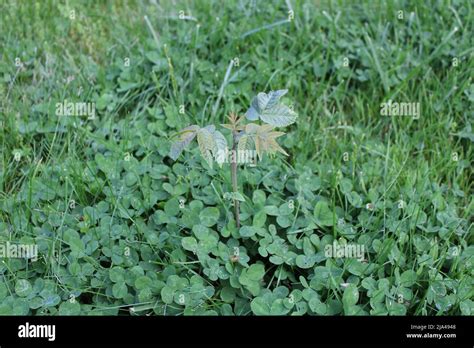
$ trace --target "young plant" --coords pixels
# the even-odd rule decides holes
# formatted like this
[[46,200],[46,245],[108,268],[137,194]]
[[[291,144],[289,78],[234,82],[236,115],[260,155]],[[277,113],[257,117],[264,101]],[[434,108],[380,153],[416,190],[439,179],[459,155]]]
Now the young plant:
[[[280,102],[280,99],[288,90],[278,90],[267,93],[260,93],[253,99],[250,107],[246,113],[245,118],[250,121],[263,121],[259,123],[244,123],[244,115],[240,117],[233,113],[228,116],[229,123],[221,125],[225,128],[230,130],[232,135],[231,166],[232,195],[234,207],[234,215],[237,227],[240,228],[239,205],[242,196],[238,191],[238,158],[242,158],[240,154],[255,150],[260,160],[265,153],[272,154],[279,152],[288,155],[277,143],[276,139],[286,133],[274,130],[275,127],[284,127],[294,123],[298,115],[290,108]],[[213,124],[202,128],[196,125],[191,125],[178,132],[174,141],[171,146],[169,157],[175,161],[186,147],[196,138],[201,154],[212,169],[214,159],[221,166],[225,162],[229,152],[226,138]]]

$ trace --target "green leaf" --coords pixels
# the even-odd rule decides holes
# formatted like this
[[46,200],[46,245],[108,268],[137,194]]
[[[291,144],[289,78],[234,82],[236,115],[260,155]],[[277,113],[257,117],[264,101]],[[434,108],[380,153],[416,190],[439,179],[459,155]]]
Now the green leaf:
[[200,128],[197,133],[197,139],[199,147],[201,154],[211,168],[213,163],[213,156],[216,152],[217,146],[212,133],[206,128]]
[[241,202],[245,202],[245,197],[239,192],[226,192],[224,195],[224,197],[225,199],[234,200],[234,199],[239,201]]
[[29,306],[29,300],[25,298],[17,298],[13,303],[13,310],[12,314],[14,315],[18,315],[23,316],[28,315],[30,307]]
[[81,311],[79,302],[73,301],[75,302],[66,301],[61,304],[59,308],[59,315],[69,316],[70,315],[79,315]]
[[130,187],[136,184],[137,180],[138,180],[136,174],[131,172],[130,172],[125,175],[124,179],[126,186]]
[[206,208],[200,212],[199,217],[202,225],[207,226],[205,227],[210,227],[216,224],[219,218],[220,214],[219,209],[215,207],[208,207]]
[[260,116],[261,120],[273,126],[281,127],[290,125],[296,121],[298,115],[286,105],[278,105],[273,108],[262,112]]
[[345,194],[349,194],[351,191],[353,187],[352,181],[351,180],[347,178],[343,178],[340,182],[339,185],[341,189],[341,192]]
[[193,237],[184,237],[181,242],[182,245],[184,249],[189,251],[196,252],[198,247],[198,245],[197,240]]
[[0,303],[7,295],[8,291],[6,286],[3,282],[1,283],[0,284]]
[[44,297],[42,305],[44,307],[53,307],[60,303],[61,299],[59,295],[55,294],[48,294],[46,295],[40,294]]
[[346,266],[349,273],[359,276],[362,276],[368,267],[367,264],[363,264],[363,263],[355,259],[348,259],[345,263]]
[[257,231],[257,229],[253,226],[242,226],[239,231],[239,234],[243,237],[249,238],[255,235]]
[[176,160],[182,152],[191,142],[195,137],[200,127],[196,125],[192,125],[185,128],[177,134],[178,138],[172,143],[169,155],[173,160]]
[[69,229],[64,232],[64,240],[70,247],[72,252],[81,254],[83,253],[85,248],[84,243],[77,232],[71,229]]
[[265,203],[266,199],[266,196],[264,191],[260,190],[256,190],[253,192],[252,199],[253,203],[257,206],[259,207],[263,207]]
[[177,216],[180,210],[179,205],[179,201],[177,197],[174,197],[166,202],[164,206],[164,210],[166,214],[168,217]]
[[169,304],[173,303],[174,298],[174,294],[175,290],[170,287],[166,286],[161,289],[161,297],[163,302],[167,304]]
[[147,289],[151,287],[153,282],[152,279],[146,276],[141,276],[137,277],[134,283],[135,287],[139,290]]
[[128,291],[127,286],[124,282],[120,282],[113,285],[112,289],[112,293],[114,297],[119,299],[123,298],[127,295]]
[[282,299],[276,299],[271,305],[271,311],[270,309],[271,315],[284,315],[288,313],[289,311],[289,309],[285,307],[284,302]]
[[125,270],[121,267],[116,266],[116,267],[111,268],[109,272],[109,277],[111,281],[115,283],[120,282],[124,282],[125,278],[124,276],[125,274]]
[[269,205],[264,207],[264,212],[268,215],[273,216],[277,216],[279,215],[279,211],[278,207],[273,205]]
[[0,304],[0,316],[14,315],[13,314],[13,312],[11,306],[6,304]]
[[214,144],[214,148],[212,151],[212,153],[218,164],[221,165],[225,162],[227,150],[227,141],[223,134],[216,130],[214,126],[209,126],[205,127],[211,134],[213,138]]
[[296,264],[299,268],[306,269],[313,267],[315,263],[314,257],[305,255],[298,255],[295,260]]
[[393,301],[389,300],[387,306],[388,311],[389,315],[401,316],[406,315],[406,307],[402,304],[398,303],[395,301]]
[[239,138],[237,149],[239,153],[242,153],[246,151],[252,150],[255,148],[255,144],[253,136],[251,135],[244,134]]
[[234,302],[236,296],[235,289],[229,286],[224,286],[226,287],[223,287],[220,293],[220,295],[221,299],[225,302],[230,303]]
[[316,223],[322,226],[332,226],[333,224],[333,213],[330,209],[327,202],[321,200],[317,202],[315,207],[314,210],[314,216],[316,220]]
[[321,315],[325,315],[327,311],[327,307],[326,304],[322,303],[318,298],[314,297],[313,298],[312,297],[308,303],[308,304],[310,308],[313,312]]
[[15,292],[18,296],[22,297],[26,297],[27,296],[31,293],[32,289],[31,283],[28,280],[24,279],[19,279],[16,283],[15,288]]
[[460,301],[460,306],[461,314],[463,315],[467,315],[471,316],[474,315],[474,301],[468,299],[461,302]]
[[258,227],[263,227],[265,224],[267,217],[264,211],[262,210],[255,214],[253,218],[253,226]]
[[103,172],[107,174],[111,173],[113,172],[115,168],[113,163],[110,157],[106,157],[102,154],[98,152],[95,156],[95,160],[99,169]]
[[416,272],[412,270],[408,270],[404,272],[403,272],[400,277],[400,285],[402,286],[409,287],[415,284],[417,277]]
[[262,92],[260,93],[253,99],[250,107],[246,114],[247,119],[254,121],[260,119],[266,123],[275,126],[286,126],[294,123],[297,117],[297,114],[287,106],[280,103],[279,100],[283,95],[287,93],[287,90],[279,90],[277,91],[272,91],[267,94]]
[[346,197],[351,205],[355,207],[359,208],[361,207],[363,202],[361,197],[357,192],[353,191],[349,193],[351,194],[346,194]]
[[264,266],[260,264],[252,264],[248,269],[243,269],[238,279],[239,283],[244,286],[250,291],[253,296],[259,295],[261,288],[260,282],[263,277],[265,273]]
[[277,222],[280,227],[286,228],[290,226],[291,226],[292,222],[293,221],[289,218],[290,217],[285,215],[281,215],[277,217]]
[[257,281],[262,279],[265,273],[265,270],[263,265],[261,264],[252,264],[247,270],[247,277],[252,280]]
[[279,90],[275,91],[271,91],[267,94],[262,92],[257,95],[257,97],[258,109],[262,111],[265,110],[270,109],[278,105],[280,98],[288,92],[288,90]]
[[32,309],[36,309],[40,308],[43,304],[43,300],[44,301],[41,297],[37,296],[30,300],[29,301],[29,307]]
[[282,215],[289,215],[293,213],[294,209],[293,207],[292,209],[289,203],[283,203],[279,208],[279,213]]
[[271,313],[271,304],[266,301],[267,300],[262,297],[255,297],[250,304],[252,312],[256,315],[270,315]]
[[353,284],[349,284],[344,291],[343,296],[343,302],[344,308],[348,308],[355,305],[357,302],[359,298],[359,293],[357,287]]

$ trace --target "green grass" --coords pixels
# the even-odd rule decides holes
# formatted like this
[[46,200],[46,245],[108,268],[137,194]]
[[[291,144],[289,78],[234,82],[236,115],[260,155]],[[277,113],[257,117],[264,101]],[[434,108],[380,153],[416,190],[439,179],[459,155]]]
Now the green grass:
[[[0,241],[38,245],[39,261],[5,258],[0,265],[0,314],[122,314],[171,314],[341,314],[474,315],[472,223],[473,59],[473,4],[468,1],[239,1],[215,2],[82,1],[8,1],[0,5],[0,98],[1,102]],[[241,166],[242,223],[251,235],[244,238],[234,226],[231,203],[223,195],[232,189],[228,168],[209,170],[195,150],[186,152],[175,164],[168,156],[171,135],[188,124],[221,124],[229,112],[245,113],[255,93],[285,88],[299,118],[280,142],[290,156],[263,159],[255,168]],[[367,247],[366,261],[324,258],[324,246],[341,239]],[[55,104],[64,100],[96,103],[97,118],[55,116]],[[380,116],[380,104],[388,101],[421,103],[421,117]],[[276,260],[291,255],[314,264],[310,267]],[[240,251],[237,263],[229,259],[236,247]],[[329,208],[315,212],[318,201]],[[287,22],[290,7],[295,18]]]

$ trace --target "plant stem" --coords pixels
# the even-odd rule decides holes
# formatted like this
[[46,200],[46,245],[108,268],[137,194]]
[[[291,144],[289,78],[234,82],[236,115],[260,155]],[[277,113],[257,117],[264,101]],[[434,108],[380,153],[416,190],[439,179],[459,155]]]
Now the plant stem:
[[[233,153],[231,164],[231,174],[233,193],[238,192],[237,171],[238,166],[237,159],[236,151],[237,149],[237,131],[234,130],[232,133],[233,137],[233,143],[232,147]],[[239,204],[239,203],[238,199],[233,199],[234,206],[235,212],[234,210],[234,215],[236,222],[237,228],[240,228]]]

